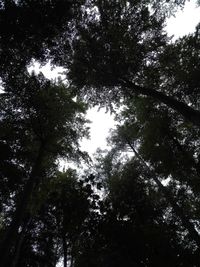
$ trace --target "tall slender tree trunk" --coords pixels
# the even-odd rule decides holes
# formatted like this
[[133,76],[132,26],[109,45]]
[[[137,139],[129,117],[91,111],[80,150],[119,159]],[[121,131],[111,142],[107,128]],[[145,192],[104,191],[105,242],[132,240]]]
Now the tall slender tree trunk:
[[163,93],[150,88],[139,86],[130,81],[123,79],[121,80],[120,81],[121,85],[125,87],[126,91],[125,90],[125,94],[131,96],[129,97],[133,97],[135,94],[140,95],[148,96],[153,98],[165,104],[170,108],[176,111],[180,114],[186,119],[191,122],[195,125],[199,127],[200,127],[200,111],[194,109],[182,102],[177,100],[170,96],[168,96]]
[[68,250],[67,245],[66,235],[63,231],[62,235],[62,239],[63,249],[63,267],[67,267],[68,263],[67,265],[68,259],[68,253],[67,248]]
[[159,189],[165,197],[166,199],[173,209],[175,213],[180,219],[182,223],[182,224],[187,230],[189,234],[191,239],[195,242],[198,248],[199,253],[200,251],[200,236],[199,234],[192,223],[191,223],[189,219],[184,213],[182,209],[177,202],[171,193],[161,182],[157,177],[156,173],[150,168],[144,160],[139,154],[130,142],[128,142],[128,144],[133,151],[137,158],[138,158],[148,171],[150,175],[149,174],[149,178],[153,179],[154,181],[157,185]]
[[21,195],[21,197],[16,208],[13,218],[3,239],[0,246],[0,266],[3,267],[8,267],[8,263],[10,259],[10,254],[14,243],[15,245],[18,237],[18,233],[19,227],[20,227],[27,212],[27,208],[33,191],[35,187],[39,184],[40,180],[40,176],[41,168],[44,157],[44,152],[45,152],[43,143],[42,145],[41,143],[35,163],[33,167],[29,178],[27,182]]

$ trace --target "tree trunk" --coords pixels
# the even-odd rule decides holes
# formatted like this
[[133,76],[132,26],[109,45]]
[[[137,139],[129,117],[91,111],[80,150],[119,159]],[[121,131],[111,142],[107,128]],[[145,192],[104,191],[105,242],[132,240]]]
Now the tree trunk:
[[150,168],[144,160],[139,154],[129,141],[128,144],[135,154],[136,156],[142,163],[148,171],[150,173],[149,178],[153,179],[154,181],[157,185],[159,189],[165,197],[166,199],[173,209],[175,213],[180,219],[182,223],[182,224],[187,230],[189,234],[191,239],[195,242],[198,248],[198,251],[200,251],[200,236],[198,232],[196,230],[194,226],[187,217],[184,213],[182,209],[178,204],[175,199],[172,195],[170,191],[164,186],[163,185],[157,177],[156,173]]
[[31,221],[31,218],[29,218],[27,222],[27,220],[25,221],[21,232],[16,243],[15,247],[15,251],[13,257],[12,264],[11,262],[11,267],[15,267],[17,266],[20,255],[21,248],[23,243],[27,228],[29,225]]
[[25,186],[13,217],[11,224],[10,224],[6,233],[1,243],[0,248],[0,266],[3,267],[8,267],[8,263],[10,259],[10,255],[13,244],[15,244],[17,240],[18,232],[19,228],[22,223],[27,211],[27,209],[31,196],[32,193],[35,187],[39,184],[40,180],[40,174],[42,162],[44,158],[44,147],[41,143],[40,149],[39,147],[38,155],[29,178]]
[[121,81],[121,85],[126,87],[127,92],[126,90],[125,94],[127,94],[131,97],[135,96],[133,95],[135,94],[147,96],[151,97],[165,104],[170,108],[171,108],[176,111],[183,116],[183,117],[197,126],[200,126],[200,111],[194,109],[190,107],[186,104],[173,98],[170,96],[168,96],[163,93],[150,88],[146,88],[135,84],[130,81],[123,79]]
[[67,265],[68,257],[67,247],[66,234],[64,233],[62,233],[62,237],[63,249],[63,267],[67,267],[68,263]]

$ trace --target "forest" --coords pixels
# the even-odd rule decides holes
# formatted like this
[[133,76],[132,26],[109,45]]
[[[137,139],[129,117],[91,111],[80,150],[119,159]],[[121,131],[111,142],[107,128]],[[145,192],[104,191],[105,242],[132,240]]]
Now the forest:
[[[174,15],[178,8],[184,8],[185,0],[0,0],[0,203],[0,267],[194,267],[200,267],[200,24],[196,26],[195,31],[174,41],[165,31],[166,19]],[[90,129],[86,115],[88,109],[94,107],[105,108],[115,116],[116,129],[112,130],[108,139],[110,149],[97,151],[93,160],[81,148],[81,141],[90,136]],[[32,61],[38,62],[43,66],[49,62],[52,67],[64,67],[65,79],[48,79],[41,73],[29,72],[28,69]],[[67,168],[60,168],[61,160],[69,163]]]

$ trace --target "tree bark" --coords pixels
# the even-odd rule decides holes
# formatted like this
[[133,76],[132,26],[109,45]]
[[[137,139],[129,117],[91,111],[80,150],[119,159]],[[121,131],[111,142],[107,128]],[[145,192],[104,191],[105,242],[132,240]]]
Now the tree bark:
[[194,109],[182,102],[177,100],[170,96],[168,96],[163,93],[150,88],[148,88],[137,85],[130,81],[123,79],[120,82],[122,86],[125,86],[127,90],[125,93],[132,97],[135,95],[133,94],[148,96],[153,98],[163,103],[169,107],[170,108],[176,111],[180,114],[186,119],[191,122],[195,125],[199,127],[200,125],[200,111]]
[[35,187],[39,184],[40,180],[40,175],[41,167],[44,157],[44,145],[41,144],[40,148],[39,149],[37,158],[33,167],[29,178],[25,186],[18,204],[11,223],[9,226],[7,231],[1,243],[0,248],[0,266],[3,267],[8,267],[8,263],[10,259],[10,254],[13,244],[15,244],[17,240],[18,232],[19,228],[22,223],[27,211],[27,209],[31,196],[32,193]]

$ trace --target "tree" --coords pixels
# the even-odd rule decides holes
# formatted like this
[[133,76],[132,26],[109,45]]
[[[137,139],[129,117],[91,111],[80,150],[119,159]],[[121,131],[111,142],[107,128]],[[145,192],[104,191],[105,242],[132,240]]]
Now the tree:
[[[78,26],[79,31],[74,41],[72,60],[68,64],[70,67],[68,76],[76,86],[83,90],[85,89],[90,98],[95,101],[97,95],[103,100],[104,93],[109,94],[109,101],[119,103],[120,99],[125,98],[133,98],[137,95],[147,96],[153,98],[156,102],[164,104],[169,108],[175,111],[182,116],[188,121],[199,127],[200,123],[200,113],[195,103],[188,101],[187,95],[179,97],[184,88],[184,80],[189,82],[192,75],[198,72],[198,64],[195,65],[195,70],[187,72],[184,68],[181,55],[188,61],[191,54],[195,57],[199,46],[199,32],[197,27],[196,33],[174,45],[170,45],[170,39],[163,30],[164,17],[160,17],[156,16],[156,12],[151,12],[146,2],[141,1],[134,3],[127,1],[97,1],[96,6],[96,13],[92,16],[90,12],[84,16],[84,22]],[[168,58],[169,52],[172,57],[176,53],[176,58],[182,67],[179,69],[174,69],[174,75]],[[179,80],[174,83],[170,82],[173,76],[179,76]]]
[[13,194],[13,198],[15,205],[14,211],[11,222],[4,234],[1,245],[2,256],[1,257],[1,265],[5,266],[8,259],[8,255],[16,241],[19,228],[27,214],[33,192],[38,190],[40,184],[43,179],[47,179],[55,170],[55,160],[59,157],[63,157],[77,160],[79,156],[84,156],[79,149],[79,139],[87,134],[87,128],[82,127],[85,122],[85,120],[81,114],[85,112],[85,105],[77,100],[72,100],[74,95],[71,91],[61,84],[56,85],[45,79],[40,75],[38,78],[34,75],[18,81],[19,91],[15,87],[14,94],[11,90],[2,94],[1,108],[1,124],[6,130],[2,135],[1,141],[11,148],[13,152],[10,162],[14,162],[23,169],[25,175],[20,177]]
[[[3,80],[12,79],[19,73],[26,70],[27,65],[34,59],[38,60],[43,63],[50,59],[50,54],[52,56],[59,53],[59,47],[61,44],[63,38],[69,42],[69,38],[64,38],[68,35],[70,35],[71,29],[70,24],[79,11],[79,9],[83,3],[83,1],[72,1],[68,0],[64,1],[50,0],[44,1],[36,1],[22,0],[18,1],[12,0],[0,0],[0,22],[1,26],[0,35],[1,40],[0,45],[1,50],[0,57],[1,64],[0,71],[1,77]],[[65,48],[70,45],[65,44]]]
[[[82,237],[81,242],[80,252],[75,261],[75,266],[116,266],[120,266],[123,264],[126,266],[164,266],[168,267],[173,265],[176,266],[196,266],[198,263],[198,252],[196,252],[192,242],[188,243],[188,239],[182,235],[182,227],[179,220],[166,201],[162,194],[157,188],[155,184],[146,175],[146,171],[141,163],[135,157],[123,163],[118,161],[114,158],[112,162],[109,162],[109,155],[99,164],[101,176],[107,185],[106,195],[100,206],[100,212],[98,216],[92,217],[90,226]],[[108,173],[108,164],[111,170]]]
[[[47,1],[9,0],[0,2],[0,23],[5,26],[0,28],[0,76],[2,80],[3,89],[0,95],[0,147],[2,152],[0,156],[0,263],[1,267],[41,266],[54,267],[62,257],[64,267],[95,266],[99,267],[138,266],[144,267],[167,266],[198,266],[200,245],[199,230],[200,201],[199,194],[200,155],[199,144],[200,125],[199,96],[199,24],[194,34],[186,36],[173,43],[164,30],[167,6],[172,13],[178,5],[184,4],[182,0],[166,1],[149,0],[131,1],[113,0]],[[82,175],[71,169],[62,172],[58,171],[58,161],[62,158],[69,161],[84,160],[88,156],[80,150],[79,143],[82,137],[89,135],[84,116],[88,104],[110,107],[117,106],[123,111],[117,114],[119,125],[110,138],[111,150],[105,157],[98,153],[98,163]],[[28,74],[27,67],[33,59],[43,64],[50,60],[52,64],[65,66],[69,85],[47,80],[42,75]]]
[[[150,102],[149,99],[140,98],[132,102],[128,101],[127,106],[122,113],[122,117],[119,116],[120,121],[123,121],[123,124],[119,125],[117,129],[113,134],[111,141],[114,145],[113,154],[127,151],[131,151],[144,167],[147,171],[146,178],[154,181],[157,185],[159,190],[164,196],[182,222],[183,226],[187,229],[192,240],[194,239],[199,248],[199,235],[195,228],[197,227],[199,204],[199,181],[198,176],[199,172],[198,163],[196,160],[196,147],[194,131],[190,132],[191,129],[186,127],[184,132],[182,127],[179,129],[176,124],[178,122],[169,114],[165,108],[158,111]],[[171,186],[167,187],[163,186],[162,181],[167,179],[170,181]],[[184,136],[188,136],[188,141]]]
[[73,266],[73,262],[80,236],[82,235],[85,230],[85,225],[87,220],[90,215],[90,210],[92,207],[91,199],[93,199],[94,190],[89,189],[89,183],[82,179],[80,181],[75,170],[69,169],[64,172],[58,172],[52,177],[48,181],[44,181],[40,189],[35,196],[35,200],[31,203],[34,208],[34,213],[30,224],[26,232],[19,257],[18,266],[55,266],[59,259],[63,257],[63,266]]

